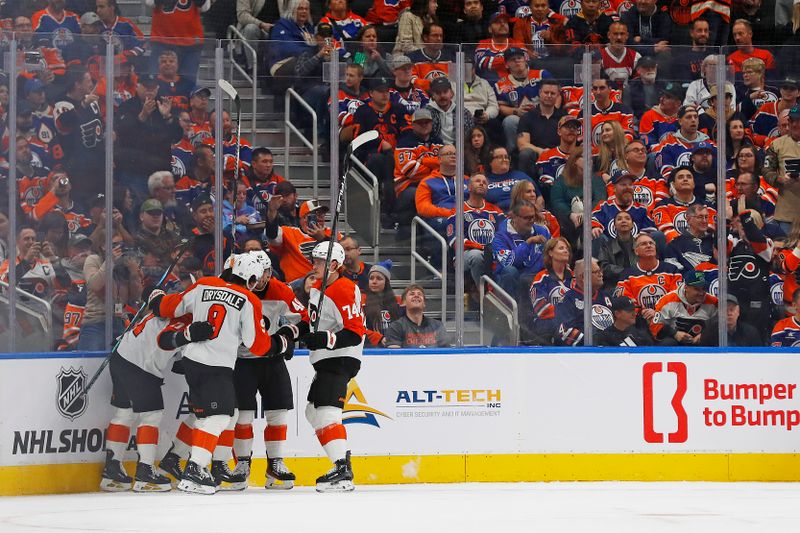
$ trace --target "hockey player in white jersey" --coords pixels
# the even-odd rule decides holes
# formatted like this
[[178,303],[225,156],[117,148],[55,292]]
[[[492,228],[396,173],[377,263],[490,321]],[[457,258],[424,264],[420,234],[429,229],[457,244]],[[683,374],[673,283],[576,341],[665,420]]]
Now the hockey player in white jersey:
[[180,294],[152,294],[149,305],[156,315],[173,317],[192,312],[195,319],[204,318],[215,328],[207,341],[191,344],[184,349],[183,366],[189,390],[189,403],[197,419],[192,437],[191,455],[177,488],[186,492],[212,494],[216,492],[216,483],[208,468],[222,431],[232,431],[237,417],[233,379],[233,370],[237,357],[237,348],[242,343],[254,354],[260,356],[280,355],[286,352],[292,341],[282,334],[269,335],[262,317],[260,300],[251,292],[264,274],[264,266],[249,253],[236,256],[227,279],[215,277],[203,277]]
[[[357,374],[360,368],[366,329],[362,311],[361,292],[352,281],[340,275],[345,257],[343,248],[339,243],[321,242],[312,250],[313,268],[317,279],[310,293],[309,304],[312,323],[316,313],[320,313],[318,330],[303,336],[302,340],[310,351],[310,361],[316,372],[308,394],[306,417],[314,429],[321,445],[334,465],[330,471],[317,479],[316,491],[350,491],[354,490],[352,470],[345,427],[342,423],[342,411],[349,381]],[[317,309],[329,246],[332,247],[330,269],[321,308]]]
[[208,339],[214,330],[209,322],[192,322],[192,315],[185,315],[171,320],[157,317],[150,313],[124,335],[109,363],[113,389],[111,403],[116,409],[107,430],[106,439],[107,455],[100,486],[101,490],[114,492],[130,490],[132,481],[125,471],[121,461],[128,445],[132,426],[136,425],[136,442],[139,457],[134,478],[133,490],[137,492],[167,491],[172,488],[169,479],[156,471],[154,464],[159,432],[159,425],[162,418],[164,405],[161,389],[163,382],[163,371],[179,348],[191,342],[198,342]]

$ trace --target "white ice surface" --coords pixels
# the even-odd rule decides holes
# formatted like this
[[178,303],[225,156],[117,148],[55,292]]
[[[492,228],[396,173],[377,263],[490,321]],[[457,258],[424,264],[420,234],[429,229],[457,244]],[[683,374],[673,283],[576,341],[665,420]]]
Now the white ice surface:
[[757,533],[800,532],[800,483],[510,483],[506,484],[455,484],[387,486],[360,486],[351,494],[316,494],[312,488],[298,487],[290,491],[268,491],[252,488],[243,493],[219,493],[213,496],[191,495],[175,492],[164,494],[85,494],[0,498],[0,533],[57,531],[182,532],[211,532],[242,533],[252,531],[291,533],[394,533],[445,533],[566,532],[617,533],[694,532]]

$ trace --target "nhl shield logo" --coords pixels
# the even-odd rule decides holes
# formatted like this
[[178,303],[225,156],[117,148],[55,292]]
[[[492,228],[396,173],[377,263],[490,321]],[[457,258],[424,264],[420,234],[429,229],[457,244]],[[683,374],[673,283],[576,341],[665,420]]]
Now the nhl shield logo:
[[83,393],[87,377],[81,366],[77,371],[71,367],[67,371],[62,367],[59,373],[56,377],[57,383],[56,407],[61,415],[71,420],[75,420],[85,412],[87,405],[87,398]]

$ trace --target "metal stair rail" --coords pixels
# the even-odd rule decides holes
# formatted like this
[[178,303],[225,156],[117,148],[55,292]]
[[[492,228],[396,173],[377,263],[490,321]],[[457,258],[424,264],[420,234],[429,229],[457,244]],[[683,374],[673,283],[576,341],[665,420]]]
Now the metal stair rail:
[[[378,179],[355,155],[351,154],[350,159],[352,164],[348,176],[353,178],[353,182],[366,192],[370,204],[369,211],[369,218],[367,227],[369,230],[368,234],[371,238],[366,241],[373,249],[373,262],[377,263],[379,259],[380,223],[380,202],[379,183]],[[349,212],[346,211],[348,222],[352,228],[354,220],[349,217]],[[360,218],[360,208],[359,211],[356,218]],[[347,208],[349,208],[349,202],[346,202]]]
[[[227,32],[228,41],[229,71],[228,81],[233,81],[234,75],[234,69],[252,86],[251,97],[251,143],[256,146],[257,124],[257,100],[258,90],[257,86],[258,72],[258,60],[257,53],[254,47],[250,45],[241,32],[235,26],[229,25]],[[234,54],[237,42],[241,44],[252,65],[252,76],[247,73],[245,69],[234,60]]]
[[[285,98],[284,121],[285,147],[284,162],[284,176],[288,181],[290,177],[289,150],[291,138],[291,133],[294,132],[305,146],[312,150],[313,194],[315,200],[318,196],[318,169],[319,165],[318,156],[318,120],[317,115],[313,108],[294,89],[290,88],[286,91]],[[312,116],[312,139],[310,142],[303,134],[291,121],[291,100],[294,99]]]
[[[479,288],[480,302],[480,344],[485,346],[484,335],[484,316],[485,312],[484,307],[487,303],[506,317],[510,333],[509,346],[517,346],[519,343],[519,330],[518,305],[516,301],[493,280],[487,275],[482,275]],[[491,292],[486,290],[487,284],[492,288]]]
[[[52,305],[47,301],[17,287],[13,290],[17,293],[16,304],[18,321],[20,315],[27,316],[40,325],[43,332],[42,336],[34,335],[27,336],[34,342],[18,342],[16,347],[17,351],[48,351],[52,349],[53,338],[52,333],[53,326],[52,321]],[[0,306],[7,306],[11,304],[8,295],[10,288],[8,283],[0,281],[3,294],[0,294]],[[0,335],[0,339],[6,335],[19,335],[18,324],[9,324],[8,330]],[[25,303],[30,301],[40,305],[44,308],[42,312]],[[0,349],[4,349],[2,341],[0,343]],[[11,313],[4,313],[9,318]],[[39,344],[40,340],[44,344]]]
[[[439,276],[441,280],[441,322],[446,325],[447,295],[447,242],[438,232],[418,216],[415,216],[411,224],[411,284],[416,283],[416,263],[418,261],[430,272],[435,276]],[[439,243],[441,247],[441,271],[437,270],[427,259],[417,252],[417,228],[418,226],[434,237]]]

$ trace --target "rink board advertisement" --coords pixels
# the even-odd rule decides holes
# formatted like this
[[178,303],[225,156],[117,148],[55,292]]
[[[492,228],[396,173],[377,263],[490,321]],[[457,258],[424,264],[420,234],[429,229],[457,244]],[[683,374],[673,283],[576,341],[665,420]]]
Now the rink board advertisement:
[[[501,353],[424,352],[410,355],[365,355],[361,371],[349,386],[343,417],[354,456],[375,458],[404,456],[435,457],[582,454],[618,455],[623,454],[796,454],[800,445],[800,357],[795,354],[755,353],[715,354]],[[91,464],[102,461],[104,433],[110,417],[110,380],[107,370],[86,398],[79,391],[100,365],[100,357],[59,357],[52,353],[44,358],[0,359],[0,398],[4,407],[0,428],[0,466]],[[295,409],[290,415],[287,458],[321,457],[321,448],[304,416],[305,397],[314,374],[307,357],[298,356],[288,363],[294,389]],[[186,387],[183,377],[168,372],[164,388],[165,414],[161,428],[160,453],[165,452],[181,418],[188,413]],[[255,422],[254,456],[263,456],[263,415]],[[132,442],[129,460],[135,458]]]

